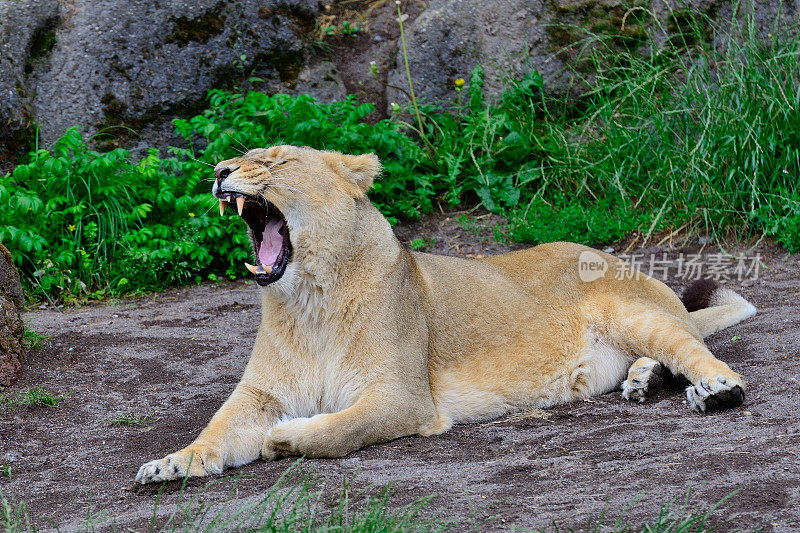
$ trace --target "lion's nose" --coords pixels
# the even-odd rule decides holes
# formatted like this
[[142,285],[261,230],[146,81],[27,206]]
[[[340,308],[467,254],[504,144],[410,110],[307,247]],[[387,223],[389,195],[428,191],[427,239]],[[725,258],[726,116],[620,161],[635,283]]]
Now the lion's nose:
[[226,178],[230,175],[232,171],[230,168],[226,167],[220,167],[222,168],[217,168],[213,171],[218,181],[220,182]]

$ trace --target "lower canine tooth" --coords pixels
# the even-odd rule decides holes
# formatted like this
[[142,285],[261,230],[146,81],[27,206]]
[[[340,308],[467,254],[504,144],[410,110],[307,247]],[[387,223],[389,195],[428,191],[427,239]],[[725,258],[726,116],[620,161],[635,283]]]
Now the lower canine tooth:
[[252,274],[256,274],[257,270],[257,267],[248,263],[245,262],[245,266]]
[[267,274],[271,274],[272,272],[272,266],[267,266],[266,265],[265,270]]
[[242,196],[236,198],[238,213],[241,217],[244,208],[245,200]]
[[226,204],[225,200],[220,199],[219,202],[219,209],[220,215],[224,215]]

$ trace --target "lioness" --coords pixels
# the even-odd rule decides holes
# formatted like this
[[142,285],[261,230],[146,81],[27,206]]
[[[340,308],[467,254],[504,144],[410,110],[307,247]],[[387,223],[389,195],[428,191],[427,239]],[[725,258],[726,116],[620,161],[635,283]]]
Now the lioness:
[[[212,474],[262,458],[270,460],[280,456],[341,457],[364,446],[414,434],[426,436],[444,432],[454,424],[488,420],[516,410],[550,406],[612,391],[620,386],[626,399],[644,401],[663,366],[692,382],[686,391],[690,409],[701,412],[742,403],[745,381],[709,351],[702,338],[753,315],[757,310],[736,293],[702,284],[691,289],[691,313],[665,284],[637,272],[622,277],[611,274],[624,265],[615,257],[576,244],[557,242],[475,261],[410,251],[397,240],[389,223],[365,196],[381,168],[376,155],[350,155],[289,146],[252,150],[216,165],[213,193],[220,201],[220,211],[233,206],[248,225],[257,265],[248,265],[261,289],[263,313],[252,354],[240,383],[194,442],[182,450],[142,465],[135,479],[143,483]],[[605,266],[582,280],[579,263],[587,256]]]

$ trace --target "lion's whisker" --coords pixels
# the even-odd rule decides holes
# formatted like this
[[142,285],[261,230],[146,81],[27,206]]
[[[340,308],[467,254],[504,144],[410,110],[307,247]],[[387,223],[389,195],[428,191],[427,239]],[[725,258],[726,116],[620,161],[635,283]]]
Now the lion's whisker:
[[287,184],[277,184],[277,188],[283,188],[283,189],[295,191],[306,195],[310,197],[310,195],[306,192],[299,189],[291,185]]
[[203,214],[204,215],[208,215],[214,208],[215,207],[210,207],[209,206]]
[[214,168],[214,165],[211,164],[191,156],[189,156],[189,158],[197,162],[211,167]]
[[243,155],[247,152],[249,152],[249,148],[235,137],[232,135],[228,133],[227,135],[235,141],[241,146],[243,147],[245,151],[240,153]]

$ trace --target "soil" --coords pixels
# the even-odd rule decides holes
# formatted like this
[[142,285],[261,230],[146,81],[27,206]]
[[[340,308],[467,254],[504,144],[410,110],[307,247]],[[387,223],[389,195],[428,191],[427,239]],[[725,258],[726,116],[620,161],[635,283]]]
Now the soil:
[[[734,491],[740,491],[712,515],[711,523],[727,530],[791,531],[800,528],[800,437],[798,373],[800,366],[800,258],[764,243],[741,252],[762,257],[758,279],[728,282],[760,309],[756,317],[707,339],[712,351],[746,377],[750,385],[743,407],[706,415],[691,413],[679,388],[664,389],[643,405],[624,401],[618,391],[580,402],[479,424],[458,426],[441,436],[405,438],[360,450],[343,459],[306,461],[336,491],[342,480],[356,475],[355,488],[378,487],[394,482],[397,506],[429,494],[440,495],[430,505],[431,512],[482,520],[481,529],[549,527],[554,520],[560,527],[580,529],[607,507],[610,524],[634,501],[628,516],[632,522],[655,517],[661,504],[674,499],[680,508],[690,487],[692,506],[706,510]],[[0,464],[9,464],[13,476],[0,475],[2,493],[26,502],[37,525],[58,524],[62,530],[74,530],[86,517],[87,507],[111,517],[120,529],[147,530],[159,486],[138,486],[132,481],[141,463],[181,448],[194,438],[231,391],[242,373],[259,321],[258,289],[251,283],[226,281],[176,289],[149,296],[59,310],[50,308],[28,311],[24,317],[28,327],[53,338],[25,360],[26,369],[14,391],[38,387],[66,396],[59,408],[21,407],[0,413]],[[495,242],[493,228],[503,221],[489,214],[464,224],[455,215],[430,218],[396,230],[404,242],[425,238],[435,253],[477,256],[521,247]],[[233,499],[231,506],[266,492],[294,461],[290,458],[268,463],[260,461],[225,473],[233,476],[189,481],[184,498],[201,494],[207,503]],[[155,414],[145,428],[111,424],[107,421],[130,411]],[[670,249],[666,245],[630,250],[672,258],[701,251],[697,245]],[[158,514],[171,513],[181,490],[176,482],[164,485]],[[665,281],[676,290],[685,284],[671,268]]]

